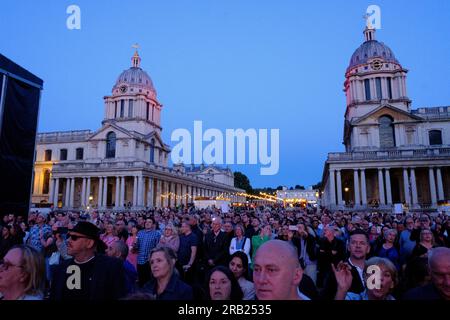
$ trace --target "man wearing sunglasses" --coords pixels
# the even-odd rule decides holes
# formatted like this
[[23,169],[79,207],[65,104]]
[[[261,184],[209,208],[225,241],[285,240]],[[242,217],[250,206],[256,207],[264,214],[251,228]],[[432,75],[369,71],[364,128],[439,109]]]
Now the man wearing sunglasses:
[[115,300],[121,298],[126,294],[125,281],[125,275],[123,264],[119,259],[107,256],[102,253],[105,251],[106,245],[99,239],[99,229],[93,224],[86,221],[80,221],[68,233],[68,240],[67,244],[68,252],[73,258],[65,261],[56,268],[54,279],[51,285],[51,292],[50,299],[55,300]]

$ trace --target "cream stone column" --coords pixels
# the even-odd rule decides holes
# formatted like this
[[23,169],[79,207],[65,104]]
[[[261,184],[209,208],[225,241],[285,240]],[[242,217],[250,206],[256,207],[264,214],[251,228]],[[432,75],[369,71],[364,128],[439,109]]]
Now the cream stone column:
[[122,176],[121,179],[120,188],[121,186],[120,193],[120,206],[121,208],[125,207],[125,185],[126,181],[125,176]]
[[86,202],[86,178],[84,177],[82,177],[82,187],[81,196],[80,207],[84,207]]
[[103,189],[103,177],[99,176],[98,179],[98,191],[97,208],[99,209],[103,207],[102,199]]
[[162,192],[161,180],[159,179],[157,179],[156,189],[156,206],[159,208],[163,207],[162,206],[161,196]]
[[386,205],[385,199],[384,188],[383,173],[381,168],[378,168],[378,182],[379,190],[380,204],[384,205],[385,203]]
[[54,193],[53,200],[52,198],[53,202],[54,209],[58,208],[59,188],[59,178],[55,178]]
[[89,204],[89,198],[91,195],[91,177],[87,177],[86,180],[86,185],[85,202],[85,203],[86,208]]
[[359,180],[358,169],[354,169],[354,188],[355,204],[356,206],[360,205],[360,195]]
[[365,169],[361,169],[361,194],[362,200],[361,198],[362,204],[363,205],[367,205],[367,199],[366,182],[365,173]]
[[330,169],[329,172],[329,179],[330,185],[329,183],[330,188],[329,193],[330,191],[330,200],[332,205],[336,205],[336,195],[335,176],[335,171],[334,169]]
[[417,205],[418,203],[418,198],[416,181],[415,174],[415,168],[411,168],[410,171],[411,169],[411,185],[412,201],[413,205]]
[[154,207],[154,201],[153,203],[154,197],[154,181],[152,177],[148,177],[148,182],[147,199],[147,207],[152,208]]
[[144,205],[144,180],[142,174],[138,176],[138,188],[137,203],[139,207],[143,207]]
[[342,193],[342,188],[341,175],[341,171],[339,168],[337,171],[336,169],[337,183],[337,191],[338,197],[337,202],[338,200],[338,205],[342,205],[343,204]]
[[66,178],[65,196],[65,204],[64,206],[68,208],[70,207],[70,188],[71,182],[70,178]]
[[387,204],[391,205],[392,203],[392,195],[391,188],[390,175],[389,168],[386,168],[385,171],[386,194],[387,200]]
[[444,200],[444,192],[443,183],[442,179],[441,168],[437,167],[439,168],[436,168],[437,181],[438,193],[438,200]]
[[404,194],[405,202],[409,205],[411,205],[409,182],[408,172],[407,168],[403,168],[403,178],[404,190]]
[[120,198],[120,188],[121,180],[120,176],[116,176],[115,193],[114,209],[119,209],[121,205]]
[[53,177],[51,177],[49,183],[50,181],[49,185],[48,200],[49,203],[53,203],[53,199],[54,195],[53,196],[54,189],[54,185],[55,181],[54,181]]
[[138,178],[139,177],[135,176],[133,178],[133,198],[132,202],[133,202],[132,206],[135,207],[139,206],[138,205]]
[[436,186],[433,167],[429,167],[429,180],[430,190],[432,205],[435,206],[437,205]]
[[73,208],[74,206],[74,199],[75,183],[75,178],[71,178],[71,182],[70,195],[70,207]]
[[108,181],[108,177],[103,177],[103,195],[102,199],[103,203],[103,208],[106,209],[107,207],[107,197]]

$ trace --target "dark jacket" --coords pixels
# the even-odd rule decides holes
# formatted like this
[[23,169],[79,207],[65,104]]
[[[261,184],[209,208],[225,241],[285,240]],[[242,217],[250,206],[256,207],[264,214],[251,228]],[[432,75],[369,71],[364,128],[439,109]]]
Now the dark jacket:
[[[316,261],[317,259],[317,254],[316,239],[312,236],[308,234],[307,238],[305,239],[306,243],[306,251],[311,261]],[[301,244],[302,243],[300,238],[295,236],[292,240],[292,244],[297,248],[298,253],[298,257],[300,257],[302,249]]]
[[227,245],[228,243],[228,238],[225,232],[220,231],[216,237],[213,231],[211,231],[206,234],[205,239],[204,251],[205,261],[206,264],[209,259],[213,259],[215,265],[222,265],[226,266],[228,262],[228,255],[229,249]]
[[444,299],[440,294],[432,282],[430,284],[420,287],[414,288],[406,292],[403,297],[403,300],[444,300]]
[[[96,257],[91,289],[89,295],[85,300],[116,300],[126,296],[125,273],[123,263],[120,259],[110,257],[100,254],[99,253]],[[51,287],[50,298],[52,300],[62,300],[68,274],[66,272],[68,267],[74,263],[74,258],[63,261],[55,268],[55,272]]]
[[[337,290],[337,282],[335,277],[334,272],[331,272],[325,283],[324,289],[322,293],[322,298],[326,300],[334,300]],[[352,283],[348,291],[349,292],[355,293],[359,294],[365,290],[365,286],[360,277],[357,268],[349,263],[351,267]]]
[[[335,265],[341,261],[345,260],[345,244],[339,239],[335,238],[330,242],[324,237],[319,240],[318,265],[318,270],[321,272],[331,272],[331,262]],[[333,252],[334,251],[337,253],[333,254]]]
[[193,292],[192,288],[181,280],[178,275],[174,272],[171,277],[164,291],[159,295],[157,295],[157,282],[154,278],[150,281],[145,284],[143,288],[144,291],[156,296],[156,300],[164,300],[168,301],[179,300],[193,300]]

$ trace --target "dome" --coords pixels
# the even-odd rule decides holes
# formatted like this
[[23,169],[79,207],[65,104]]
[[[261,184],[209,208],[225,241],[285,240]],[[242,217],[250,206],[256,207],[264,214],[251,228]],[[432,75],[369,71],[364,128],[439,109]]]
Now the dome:
[[350,60],[350,63],[348,68],[352,68],[358,65],[367,63],[369,59],[380,58],[387,62],[393,62],[398,63],[397,59],[396,59],[392,50],[388,46],[381,42],[374,40],[370,40],[372,41],[367,41],[362,44],[353,54]]
[[385,44],[374,39],[374,30],[366,29],[365,32],[366,36],[366,40],[353,54],[350,60],[348,69],[352,68],[358,65],[364,64],[368,62],[368,60],[375,58],[379,58],[386,62],[390,62],[399,63],[394,54],[392,50]]
[[115,84],[113,88],[113,94],[120,93],[119,88],[125,85],[130,88],[132,88],[129,90],[135,93],[141,93],[148,94],[156,98],[156,91],[153,85],[153,83],[150,77],[140,66],[140,58],[137,51],[132,58],[132,67],[122,72],[117,79]]

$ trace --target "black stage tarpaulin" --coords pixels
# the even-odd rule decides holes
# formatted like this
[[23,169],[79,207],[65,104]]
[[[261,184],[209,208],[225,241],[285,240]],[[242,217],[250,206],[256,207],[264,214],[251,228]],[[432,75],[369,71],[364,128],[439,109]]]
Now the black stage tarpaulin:
[[27,216],[30,202],[32,177],[39,110],[40,93],[43,85],[43,81],[7,58],[0,54],[0,215],[8,213]]

